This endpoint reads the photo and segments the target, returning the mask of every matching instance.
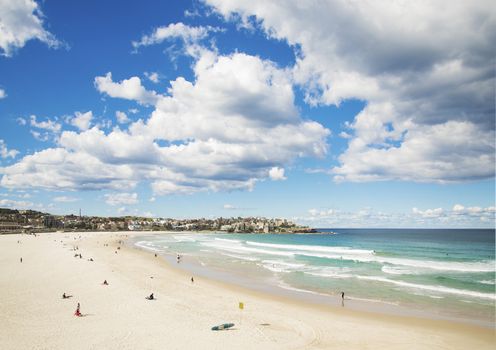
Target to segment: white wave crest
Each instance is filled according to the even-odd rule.
[[[158,246],[153,243],[154,242],[144,241],[140,241],[135,243],[135,246],[137,246],[141,248],[146,250],[158,252],[161,252],[166,251],[164,250],[168,248],[168,246],[164,246],[162,245]]]
[[[313,257],[349,260],[361,262],[371,262],[386,263],[396,265],[422,268],[442,271],[465,272],[494,272],[496,269],[494,260],[475,262],[432,261],[390,257],[385,257],[375,254],[374,250],[354,249],[347,247],[311,246],[307,245],[277,244],[263,243],[247,241],[248,245],[268,248],[288,250],[295,254]],[[390,268],[389,273],[394,273]]]
[[[381,269],[384,273],[396,275],[413,274],[419,274],[419,271],[417,270],[410,269],[406,267],[401,266],[397,266],[383,265]]]
[[[241,243],[241,241],[239,240],[231,239],[227,239],[223,238],[215,237],[215,240],[218,241],[232,243]]]
[[[482,280],[480,281],[479,282],[479,283],[484,284],[491,285],[495,285],[496,283],[496,281],[494,280]]]
[[[373,255],[375,251],[371,250],[357,249],[353,249],[349,247],[341,247],[319,246],[302,245],[282,244],[278,244],[262,243],[250,241],[247,241],[246,244],[254,246],[270,248],[290,250],[295,252],[300,251],[321,252],[325,252],[342,254],[365,255]]]
[[[290,252],[283,252],[275,250],[260,249],[256,248],[247,247],[240,245],[223,242],[216,243],[214,242],[203,242],[199,244],[201,244],[208,247],[222,250],[237,253],[252,253],[269,255],[280,256],[294,256],[294,254]]]
[[[276,272],[288,273],[294,271],[300,271],[306,266],[305,264],[293,263],[289,263],[284,261],[278,260],[263,260],[261,265],[260,263],[259,266],[261,266],[266,269],[271,271]]]
[[[196,242],[196,239],[192,237],[189,235],[173,235],[173,237],[176,241],[181,242]]]
[[[237,259],[249,261],[258,261],[259,259],[253,257],[238,255],[235,254],[221,253],[222,255],[230,257]]]

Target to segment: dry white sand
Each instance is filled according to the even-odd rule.
[[[7,349],[479,349],[493,349],[495,344],[495,330],[451,322],[375,314],[348,310],[344,308],[321,307],[280,297],[270,296],[200,278],[191,283],[189,275],[173,268],[152,253],[124,247],[116,252],[117,240],[124,237],[125,233],[53,233],[34,236],[22,235],[0,235],[0,349]],[[237,325],[232,330],[215,332],[210,330],[211,326],[231,321]],[[74,312],[79,301],[84,317],[75,317]],[[157,300],[149,301],[144,298],[153,291]],[[64,301],[61,296],[64,292],[74,296]],[[237,306],[241,300],[246,308],[241,311]],[[75,258],[74,253],[82,253],[83,259]],[[108,286],[101,285],[106,278]],[[70,250],[77,245],[79,251]]]

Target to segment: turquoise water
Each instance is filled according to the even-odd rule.
[[[470,230],[334,229],[322,230],[336,234],[290,235],[173,233],[137,237],[134,244],[142,248],[158,252],[163,256],[175,259],[176,254],[183,255],[181,266],[192,269],[196,273],[211,274],[218,278],[239,282],[247,286],[268,286],[298,293],[309,294],[336,300],[344,290],[347,299],[401,306],[414,310],[427,311],[431,314],[453,318],[479,321],[488,324],[494,323],[495,299],[495,230]]]

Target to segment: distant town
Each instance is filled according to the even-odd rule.
[[[14,233],[21,232],[25,233],[59,231],[209,231],[235,233],[313,233],[317,230],[304,226],[298,225],[286,219],[275,219],[259,217],[239,217],[208,219],[203,218],[195,219],[151,218],[134,216],[112,217],[105,217],[74,215],[53,215],[32,210],[21,210],[0,208],[0,233]]]

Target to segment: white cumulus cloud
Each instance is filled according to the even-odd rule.
[[[287,179],[284,174],[285,174],[285,170],[284,168],[274,167],[269,170],[269,177],[273,180],[275,181],[280,180],[285,180]]]
[[[66,196],[58,196],[53,198],[53,201],[57,202],[68,203],[77,201],[81,200],[79,198]]]
[[[116,113],[115,113],[118,123],[122,124],[129,123],[130,121],[130,120],[125,112],[120,111],[116,111]]]
[[[148,78],[151,82],[155,83],[159,83],[159,74],[156,72],[145,72],[144,74],[146,78]]]
[[[0,0],[0,51],[3,56],[11,57],[17,49],[22,48],[28,40],[36,39],[45,43],[50,47],[56,47],[60,46],[60,42],[56,39],[54,35],[49,32],[44,28],[43,21],[43,15],[37,2],[33,0]]]
[[[149,182],[155,195],[185,194],[252,189],[258,180],[268,178],[272,168],[272,178],[284,179],[284,167],[300,157],[323,157],[327,151],[326,137],[330,134],[321,124],[301,118],[295,105],[291,80],[287,71],[266,60],[242,53],[223,55],[204,49],[193,65],[195,77],[191,82],[180,76],[172,81],[167,95],[154,95],[154,110],[148,118],[131,123],[126,129],[115,128],[107,133],[96,126],[84,131],[63,131],[58,139],[59,148],[46,150],[24,158],[18,163],[3,169],[2,185],[8,187],[38,187],[66,189],[118,189],[144,181]],[[115,97],[143,100],[144,90],[135,89],[138,93],[122,93],[123,83],[112,83],[104,88],[97,84],[99,90]]]
[[[104,195],[106,203],[113,206],[120,205],[130,205],[137,204],[138,202],[138,194],[136,193],[110,193]]]
[[[494,177],[494,143],[487,142],[495,139],[495,107],[494,46],[496,27],[496,8],[491,1],[468,1],[459,0],[406,2],[327,0],[319,2],[246,0],[205,0],[214,10],[228,20],[260,28],[270,37],[285,41],[295,49],[296,63],[292,69],[294,81],[305,89],[307,103],[318,105],[340,105],[344,100],[357,99],[366,102],[366,108],[357,116],[344,136],[349,139],[349,147],[334,170],[336,181],[370,181],[395,179],[399,180],[439,182],[462,181]],[[471,139],[466,149],[446,131],[451,129],[465,140]],[[459,175],[454,174],[460,163],[462,168]],[[481,140],[482,146],[473,145]],[[427,134],[430,138],[426,146]]]
[[[31,202],[27,201],[20,201],[9,199],[0,199],[0,207],[4,207],[16,209],[31,209],[35,207],[35,204]]]
[[[70,123],[74,126],[76,126],[78,129],[83,131],[89,129],[93,118],[93,114],[92,111],[90,111],[83,113],[79,112],[75,112],[75,116],[72,118]]]
[[[172,23],[166,26],[157,27],[150,35],[145,35],[138,41],[133,41],[132,46],[136,49],[142,46],[147,46],[157,44],[169,39],[177,38],[181,39],[185,42],[195,42],[206,37],[209,32],[219,30],[212,27],[205,27],[201,26],[195,27],[191,27],[180,22],[178,23]]]
[[[19,152],[18,150],[12,149],[8,149],[6,144],[4,140],[0,139],[0,157],[4,159],[9,158],[15,158]]]
[[[31,114],[30,119],[30,126],[31,126],[35,128],[42,129],[48,131],[52,133],[56,133],[60,132],[62,128],[61,124],[53,120],[48,119],[44,121],[38,121],[36,116]]]
[[[99,76],[94,79],[95,86],[99,92],[104,93],[111,97],[132,100],[144,105],[153,105],[159,100],[159,95],[155,92],[146,90],[144,86],[141,83],[141,79],[135,76],[120,82],[114,82],[112,79],[112,75],[109,71],[105,76]]]

